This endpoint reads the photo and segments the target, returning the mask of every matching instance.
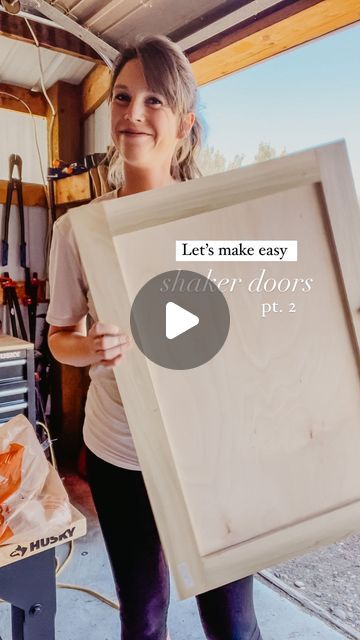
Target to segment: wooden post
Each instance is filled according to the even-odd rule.
[[[61,463],[72,466],[76,461],[80,452],[82,443],[82,429],[86,396],[89,384],[88,367],[74,367],[53,361],[50,385],[51,393],[51,424],[53,437],[57,440],[55,447],[57,459]]]
[[[64,365],[54,361],[51,385],[51,422],[57,442],[57,451],[60,458],[64,462],[69,463],[75,460],[80,450],[85,399],[89,383],[87,367],[78,368]],[[47,90],[56,112],[52,130],[50,132],[51,114],[50,106],[47,107],[49,158],[49,163],[54,159],[60,159],[65,162],[81,161],[84,155],[83,148],[81,99],[81,86],[73,85],[60,80]],[[60,214],[64,212],[63,208],[56,213]]]
[[[53,104],[56,113],[51,133],[50,131],[51,117],[52,113],[49,105],[47,106],[48,134],[49,164],[54,159],[58,158],[67,163],[75,161],[81,160],[83,156],[83,140],[81,119],[82,115],[81,108],[81,87],[77,85],[73,85],[63,81],[59,81],[48,89],[48,94]]]

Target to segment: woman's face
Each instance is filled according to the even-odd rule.
[[[186,134],[188,130],[186,126],[192,126],[195,117],[194,113],[188,113],[184,121],[185,127],[181,132],[178,125],[179,119],[166,102],[165,97],[160,94],[149,91],[145,79],[141,63],[137,58],[126,63],[120,72],[115,82],[111,103],[111,132],[112,140],[125,162],[143,168],[159,167],[169,168],[177,142],[182,135]],[[136,132],[130,134],[129,129]]]

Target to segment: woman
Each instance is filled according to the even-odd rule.
[[[50,260],[51,300],[47,316],[50,326],[49,345],[54,357],[61,362],[77,366],[90,365],[91,383],[87,398],[84,438],[87,449],[87,464],[88,478],[111,563],[120,605],[121,640],[165,640],[167,633],[167,613],[169,602],[169,574],[124,411],[113,374],[113,367],[121,362],[131,345],[131,338],[123,334],[119,327],[98,323],[72,230],[70,213],[59,219],[55,225]],[[180,48],[164,36],[141,37],[131,46],[124,47],[115,66],[110,91],[111,131],[114,148],[109,174],[117,181],[118,188],[104,197],[120,197],[186,180],[201,175],[194,158],[200,145],[201,127],[195,113],[197,89],[190,65]],[[213,640],[261,640],[253,605],[253,576],[245,578],[198,596],[197,602],[206,638]],[[86,317],[88,312],[95,322],[86,334]]]

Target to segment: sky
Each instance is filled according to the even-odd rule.
[[[244,164],[252,164],[260,142],[267,142],[279,152],[285,147],[287,153],[304,149],[339,139],[345,139],[348,149],[357,192],[360,196],[360,27],[356,25],[341,30],[295,49],[206,85],[200,88],[200,113],[206,122],[208,131],[205,143],[218,149],[230,160],[237,154],[245,154]]]

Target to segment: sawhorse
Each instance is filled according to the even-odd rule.
[[[12,640],[55,640],[56,593],[55,548],[51,548],[13,563],[0,567],[0,597],[12,605]]]

